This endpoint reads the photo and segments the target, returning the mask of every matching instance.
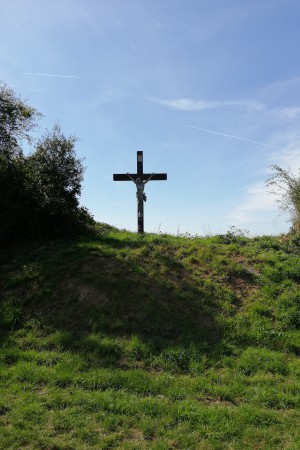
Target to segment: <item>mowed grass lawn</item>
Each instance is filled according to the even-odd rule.
[[[25,244],[0,252],[1,308],[0,385],[0,449],[7,449],[212,449],[300,449],[300,444],[300,288],[299,239],[285,236],[248,238],[233,230],[222,236],[200,237],[157,235],[140,236],[100,224],[98,235],[74,240]]]

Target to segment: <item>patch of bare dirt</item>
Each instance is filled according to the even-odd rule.
[[[237,299],[242,301],[246,299],[251,295],[258,290],[258,286],[255,284],[244,279],[245,278],[240,278],[236,276],[229,276],[226,280],[226,284],[234,293]]]
[[[107,301],[107,297],[105,293],[99,291],[92,285],[73,278],[65,279],[62,285],[62,291],[66,290],[70,292],[77,297],[79,303],[89,304],[92,305],[96,305]]]

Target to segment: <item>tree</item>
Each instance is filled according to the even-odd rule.
[[[291,232],[296,233],[300,233],[300,177],[295,176],[291,173],[290,169],[286,170],[277,165],[273,165],[272,168],[274,172],[266,181],[267,186],[274,188],[271,193],[277,195],[279,204],[281,210],[289,212],[291,216],[291,220],[292,224]]]
[[[42,115],[35,110],[26,103],[27,102],[22,100],[2,81],[0,81],[0,154],[8,159],[12,159],[22,153],[20,145],[20,140],[25,139],[29,142],[31,142],[30,132],[36,125],[36,119]]]
[[[24,233],[28,233],[25,223],[30,223],[26,219],[31,209],[31,201],[25,188],[25,159],[21,147],[21,141],[25,139],[30,142],[30,131],[36,126],[36,120],[40,115],[35,109],[31,107],[24,101],[19,98],[4,82],[0,81],[0,241],[6,241],[19,234],[20,229]]]
[[[39,205],[39,213],[43,229],[47,229],[51,233],[58,233],[64,229],[77,225],[80,210],[79,203],[79,197],[81,193],[81,184],[83,180],[84,166],[83,168],[82,160],[76,157],[75,149],[75,145],[77,138],[73,136],[65,137],[61,130],[60,125],[56,124],[51,132],[47,132],[42,139],[38,141],[35,152],[28,159],[28,164],[29,184],[34,187],[33,194],[37,205]]]
[[[8,241],[21,233],[25,233],[27,236],[29,231],[28,226],[30,222],[28,215],[30,215],[32,210],[30,197],[25,187],[25,183],[24,158],[20,157],[12,161],[0,154],[0,242]]]
[[[84,169],[81,159],[76,157],[75,146],[77,138],[73,136],[65,137],[61,130],[60,125],[56,124],[51,132],[47,132],[37,143],[32,154],[24,157],[21,146],[22,139],[32,142],[30,133],[35,126],[36,118],[40,115],[37,111],[19,98],[5,84],[0,82],[0,243],[9,243],[20,238],[52,238],[62,234],[69,235],[74,232],[83,231],[94,226],[94,220],[86,208],[80,207],[79,202]]]

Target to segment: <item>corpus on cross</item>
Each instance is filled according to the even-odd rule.
[[[153,180],[167,180],[167,173],[143,173],[143,151],[137,151],[137,173],[135,174],[130,173],[122,174],[113,174],[113,181],[132,181],[135,183],[137,190],[136,194],[137,200],[137,210],[138,234],[144,234],[144,203],[147,199],[146,195],[144,192],[144,187],[147,182]]]

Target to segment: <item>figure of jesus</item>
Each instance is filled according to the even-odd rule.
[[[137,192],[136,191],[137,201],[140,202],[147,201],[147,197],[145,193],[144,192],[144,187],[147,182],[150,181],[154,174],[153,172],[148,179],[149,180],[143,181],[141,177],[139,177],[135,179],[128,173],[127,172],[128,177],[136,184]]]

